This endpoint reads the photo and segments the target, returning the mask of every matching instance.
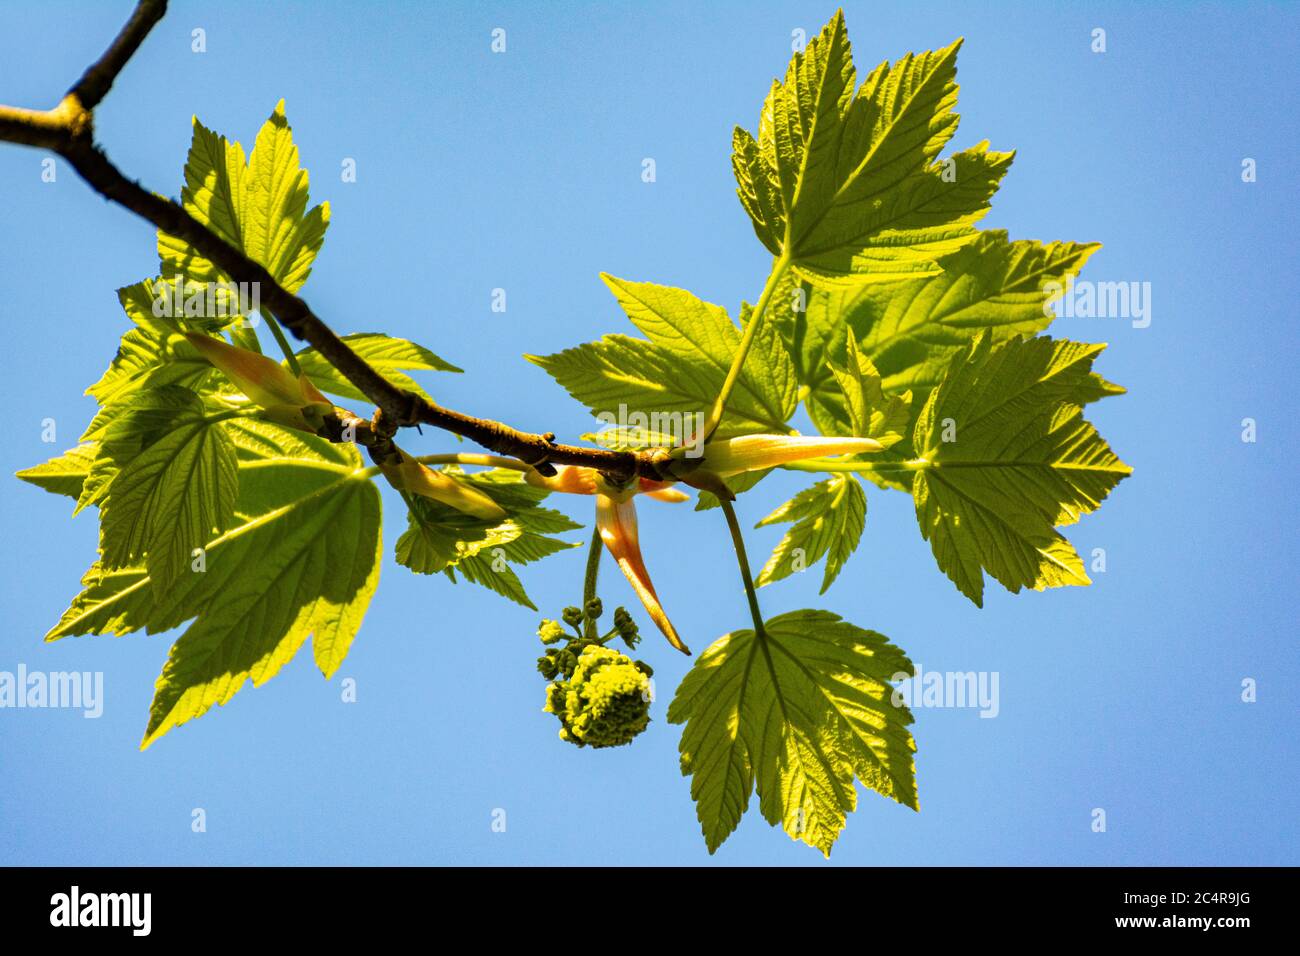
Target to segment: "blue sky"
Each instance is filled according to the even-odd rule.
[[[1152,323],[1063,318],[1053,333],[1110,344],[1097,369],[1130,390],[1089,415],[1136,474],[1068,534],[1083,555],[1104,547],[1108,566],[1091,587],[1010,596],[993,583],[978,610],[937,571],[906,496],[871,490],[864,542],[827,596],[815,571],[762,591],[768,613],[819,606],[888,635],[926,670],[998,672],[1001,712],[926,708],[917,712],[919,815],[864,790],[830,864],[1297,864],[1297,829],[1296,406],[1297,118],[1300,12],[1293,6],[849,3],[845,10],[859,68],[962,37],[959,149],[985,139],[1018,155],[985,223],[1023,238],[1104,242],[1083,278],[1151,283]],[[673,284],[730,307],[760,291],[768,261],[735,197],[729,161],[732,125],[754,126],[770,78],[784,71],[794,28],[815,32],[835,8],[818,4],[174,4],[96,115],[99,136],[118,165],[152,189],[176,195],[193,115],[246,145],[282,96],[318,200],[332,203],[332,228],[304,295],[339,332],[381,330],[423,342],[467,371],[424,380],[450,406],[573,437],[592,420],[521,353],[547,353],[628,326],[596,274]],[[62,710],[0,710],[0,862],[77,864],[416,863],[708,863],[664,709],[688,662],[651,636],[642,647],[662,690],[649,731],[630,748],[582,752],[559,741],[534,667],[537,616],[477,588],[413,576],[390,559],[403,520],[398,499],[387,497],[386,558],[377,597],[340,676],[327,684],[303,653],[275,679],[138,753],[149,701],[172,635],[40,642],[95,554],[93,516],[70,519],[67,501],[10,479],[2,497],[0,669],[103,671],[106,707],[97,721]],[[42,183],[40,152],[0,145],[0,308],[8,346],[0,356],[9,426],[0,461],[5,475],[72,445],[94,408],[80,390],[100,375],[127,324],[112,291],[156,270],[153,228],[92,195],[66,166]],[[641,507],[642,541],[659,590],[689,642],[700,647],[748,619],[720,515],[650,502]],[[0,100],[49,106],[118,30],[129,3],[7,5],[0,37]],[[823,865],[819,854],[767,827],[754,808],[714,859],[725,864]],[[552,616],[581,587],[582,549],[525,571],[529,591]],[[784,474],[741,500],[741,518],[751,524],[807,482]],[[635,602],[607,566],[606,604]],[[767,528],[750,537],[760,562],[780,534]],[[356,679],[358,702],[340,702],[340,677]],[[421,451],[453,450],[451,440],[426,433]],[[44,418],[57,421],[59,447],[41,443]],[[494,27],[506,29],[507,53],[489,52]],[[496,287],[509,294],[504,315],[488,308]],[[190,52],[193,29],[206,30],[207,53]],[[347,157],[357,160],[357,183],[339,181]],[[655,158],[657,182],[641,182],[643,158]],[[1106,53],[1091,52],[1094,27],[1106,29]],[[1243,418],[1256,420],[1258,441],[1241,441]],[[191,832],[193,809],[206,811],[207,833]],[[1091,831],[1093,808],[1106,810],[1106,833]],[[1257,182],[1241,182],[1245,157],[1256,160]],[[1246,678],[1258,683],[1256,703],[1240,700]],[[495,809],[506,810],[506,832],[491,830]]]

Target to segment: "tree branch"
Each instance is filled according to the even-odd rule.
[[[165,11],[166,0],[140,0],[131,18],[99,61],[90,67],[56,109],[43,111],[0,106],[0,140],[53,150],[63,157],[96,192],[142,217],[166,233],[182,239],[214,263],[234,281],[257,283],[263,305],[296,337],[307,342],[377,406],[376,417],[369,423],[339,409],[338,424],[327,424],[324,436],[338,442],[346,424],[362,423],[367,429],[354,428],[374,454],[392,454],[392,436],[399,427],[428,424],[462,436],[492,451],[521,460],[544,474],[554,474],[554,463],[592,467],[621,482],[640,475],[661,481],[671,477],[665,469],[671,460],[669,450],[618,451],[555,443],[553,433],[529,433],[493,420],[480,418],[446,408],[392,384],[328,327],[301,298],[283,288],[264,267],[218,237],[179,204],[150,192],[122,174],[93,140],[92,108],[102,101],[115,78]]]
[[[130,19],[99,60],[87,69],[67,95],[77,97],[84,109],[93,110],[109,91],[115,79],[152,29],[166,13],[167,0],[140,0]]]

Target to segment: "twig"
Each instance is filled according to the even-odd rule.
[[[77,98],[85,110],[93,110],[109,91],[115,79],[152,29],[166,13],[167,0],[140,0],[132,16],[99,60],[87,69],[68,94]]]

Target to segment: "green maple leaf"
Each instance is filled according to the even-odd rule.
[[[721,388],[740,342],[741,332],[721,307],[702,301],[687,291],[648,283],[637,283],[604,275],[604,279],[630,319],[647,339],[614,335],[548,356],[525,356],[544,369],[577,400],[598,416],[618,416],[620,407],[649,415],[682,415],[686,425],[707,414]],[[797,384],[789,357],[775,333],[761,324],[719,428],[719,437],[756,432],[788,433],[787,422],[797,406]],[[652,417],[647,427],[652,431],[671,432],[670,427],[657,427]]]
[[[330,221],[328,203],[308,209],[308,174],[301,168],[281,100],[259,133],[251,156],[246,161],[243,149],[194,120],[193,138],[186,164],[182,203],[187,211],[227,243],[263,265],[284,288],[295,293],[306,282]],[[182,240],[159,231],[158,244],[162,276],[118,290],[119,302],[136,327],[124,334],[117,356],[100,380],[87,390],[102,406],[82,440],[97,440],[121,407],[139,389],[179,384],[202,393],[223,381],[206,361],[178,333],[185,330],[217,331],[240,318],[242,306],[228,288],[214,287],[217,315],[154,315],[156,302],[165,290],[176,303],[208,284],[229,283],[231,278]],[[432,362],[434,367],[453,369],[428,351],[396,339],[400,346],[384,346],[363,335],[381,363],[386,358],[395,369],[410,361]],[[255,330],[241,321],[230,333],[235,344],[260,352]],[[420,391],[409,379],[401,375],[399,384]],[[336,394],[355,394],[348,385]]]
[[[176,276],[147,279],[118,290],[118,299],[126,314],[136,326],[156,337],[165,337],[185,330],[214,332],[229,325],[243,314],[236,287],[222,285],[209,286]]]
[[[122,469],[148,448],[179,428],[203,419],[207,414],[203,399],[193,391],[177,385],[165,385],[155,388],[140,388],[103,409],[82,438],[95,437],[96,455],[89,468],[75,512],[91,505],[101,505],[109,492],[113,481]]]
[[[353,447],[303,440],[265,423],[240,421],[236,443],[241,450],[239,522],[205,544],[205,570],[180,574],[166,590],[151,588],[148,571],[140,566],[111,570],[97,563],[83,580],[83,590],[47,636],[48,641],[79,634],[161,632],[194,621],[173,645],[158,684],[142,746],[146,748],[171,729],[229,700],[250,678],[257,687],[274,676],[310,636],[316,663],[328,679],[346,656],[377,583],[381,552],[379,495]],[[257,453],[279,446],[306,457],[264,458]]]
[[[86,443],[69,450],[60,455],[45,462],[17,472],[16,477],[56,494],[66,495],[76,500],[80,498],[86,477],[98,453],[98,446],[94,443]]]
[[[444,569],[444,573],[454,582],[458,573],[467,580],[486,588],[514,602],[535,611],[537,607],[527,593],[512,565],[520,565],[540,560],[545,557],[580,546],[580,542],[567,542],[522,529],[489,547],[477,547],[472,553],[461,555]]]
[[[763,107],[757,138],[738,126],[733,136],[733,166],[740,196],[760,240],[776,257],[784,257],[800,275],[821,282],[850,278],[856,282],[938,272],[937,259],[969,242],[1013,156],[989,151],[985,142],[941,162],[935,162],[957,127],[955,66],[960,40],[939,51],[908,55],[893,65],[880,64],[858,88],[842,11],[790,63],[784,83],[774,82]]]
[[[456,372],[463,371],[424,347],[404,339],[392,337],[379,333],[356,333],[341,337],[359,356],[396,386],[415,393],[427,399],[428,395],[415,381],[405,374],[405,370],[422,370]],[[321,391],[358,401],[369,402],[369,398],[352,384],[345,376],[311,347],[307,347],[295,354],[301,370]]]
[[[154,587],[165,589],[189,566],[193,548],[200,547],[229,524],[238,493],[236,448],[222,425],[230,413],[208,409],[195,393],[176,390],[185,406],[178,408],[171,429],[127,460],[107,484],[101,501],[100,545],[104,567],[114,569],[145,562]],[[111,429],[105,440],[108,445],[118,438],[117,431]]]
[[[218,376],[215,370],[184,338],[134,327],[123,334],[117,354],[101,378],[85,391],[104,407],[122,403],[139,389],[178,385],[197,391],[207,390]],[[92,440],[99,436],[108,418],[98,416],[83,436],[83,440]]]
[[[179,332],[181,326],[170,319],[153,317],[152,306],[155,284],[151,279],[118,290],[119,302],[135,326],[124,334],[115,357],[101,378],[86,390],[101,406],[81,437],[83,442],[99,442],[115,420],[132,407],[132,402],[140,392],[175,386],[201,394],[213,393],[225,380],[213,367]],[[211,327],[208,323],[188,323],[194,327]]]
[[[825,433],[842,433],[847,426],[842,385],[834,367],[846,337],[854,337],[860,357],[876,369],[886,401],[912,393],[911,409],[898,445],[872,458],[874,462],[898,464],[914,457],[910,439],[918,416],[931,389],[942,378],[955,355],[962,353],[985,330],[996,341],[1039,331],[1051,322],[1049,287],[1073,277],[1097,248],[1097,244],[1009,242],[1005,232],[990,231],[942,261],[942,274],[890,283],[865,285],[853,290],[815,290],[805,285],[788,285],[788,296],[801,291],[806,308],[802,314],[787,307],[774,314],[785,341],[797,344],[806,385],[805,404],[814,424]],[[866,476],[881,486],[911,491],[911,472],[870,473]],[[1098,397],[1123,391],[1097,377]]]
[[[762,635],[750,630],[733,631],[709,647],[684,678],[668,710],[669,723],[685,724],[680,745],[682,773],[692,777],[691,792],[709,851],[713,853],[736,827],[756,788],[765,820],[828,855],[856,802],[855,778],[870,788],[916,810],[910,711],[893,703],[891,682],[914,673],[906,656],[880,634],[857,627],[826,611],[800,610],[766,621]]]
[[[947,375],[930,396],[917,422],[913,441],[918,457],[912,488],[921,533],[931,544],[937,563],[961,591],[982,607],[984,570],[1011,591],[1090,583],[1080,557],[1055,526],[1067,525],[1095,509],[1120,480],[1132,473],[1082,415],[1082,406],[1103,394],[1091,363],[1105,347],[1043,338],[1009,340],[997,345],[987,333],[951,361]]]
[[[255,418],[236,418],[227,423],[227,430],[235,446],[240,462],[241,472],[253,468],[264,468],[316,466],[329,474],[353,463],[357,459],[345,449],[323,438],[294,429],[289,429]]]
[[[870,358],[859,349],[851,332],[846,338],[843,353],[838,359],[827,356],[826,363],[836,388],[814,390],[807,397],[807,407],[814,423],[823,434],[838,434],[876,438],[886,450],[904,439],[912,420],[912,392],[885,394],[881,376]]]
[[[229,142],[194,119],[192,141],[185,168],[182,203],[186,210],[219,237],[265,267],[283,288],[296,293],[306,282],[330,221],[328,202],[308,210],[308,174],[301,167],[281,100],[258,134],[247,163],[241,144]],[[199,283],[230,281],[216,266],[182,240],[159,231],[158,250],[163,276],[183,275]]]
[[[800,492],[759,522],[756,528],[784,522],[794,522],[776,547],[758,576],[756,584],[761,587],[812,566],[823,558],[827,558],[820,594],[826,592],[859,542],[865,525],[866,499],[859,481],[851,472],[832,476]]]
[[[192,140],[185,165],[181,201],[186,210],[220,239],[237,249],[243,249],[240,208],[245,194],[246,158],[240,143],[228,143],[224,137],[210,130],[194,117],[192,123]],[[180,238],[171,236],[159,230],[157,240],[161,271],[167,275],[184,274],[200,282],[223,281],[227,278],[218,268]]]
[[[810,303],[810,323],[819,328],[850,327],[862,350],[880,370],[887,391],[914,389],[921,400],[945,373],[954,354],[964,349],[986,328],[996,341],[1039,332],[1051,323],[1049,286],[1075,277],[1099,245],[1062,242],[1008,241],[1005,231],[989,231],[962,250],[942,260],[944,272],[936,276],[870,286],[847,293],[837,290],[814,296]]]
[[[657,431],[639,426],[628,426],[610,425],[597,432],[591,432],[580,434],[580,439],[611,450],[633,450],[671,446],[679,441],[681,436],[669,431]]]
[[[458,570],[466,579],[526,607],[537,610],[512,566],[533,562],[579,545],[548,536],[582,527],[559,512],[539,506],[550,492],[524,483],[519,473],[508,469],[496,469],[469,475],[452,466],[442,471],[491,497],[508,515],[499,522],[478,518],[427,498],[407,495],[408,527],[396,544],[396,560],[418,574],[444,573],[454,582]]]

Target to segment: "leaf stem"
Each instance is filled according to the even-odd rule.
[[[588,605],[595,598],[601,557],[603,553],[604,545],[598,526],[593,528],[593,532],[588,554],[584,581],[582,607],[585,614]],[[587,616],[583,618],[583,629],[584,637],[593,639],[597,637],[596,622]]]
[[[732,502],[726,499],[718,498],[726,518],[744,585],[751,615],[757,636],[765,637],[762,614],[758,602],[742,533]]]
[[[262,314],[277,343],[285,357],[290,369],[295,376],[301,375],[301,369],[291,346],[274,316],[268,312]]]
[[[711,437],[719,425],[725,411],[726,403],[740,375],[748,353],[777,286],[789,266],[789,258],[783,254],[774,264],[757,304],[751,314],[740,343],[720,392],[711,409],[704,431],[705,442]]]

